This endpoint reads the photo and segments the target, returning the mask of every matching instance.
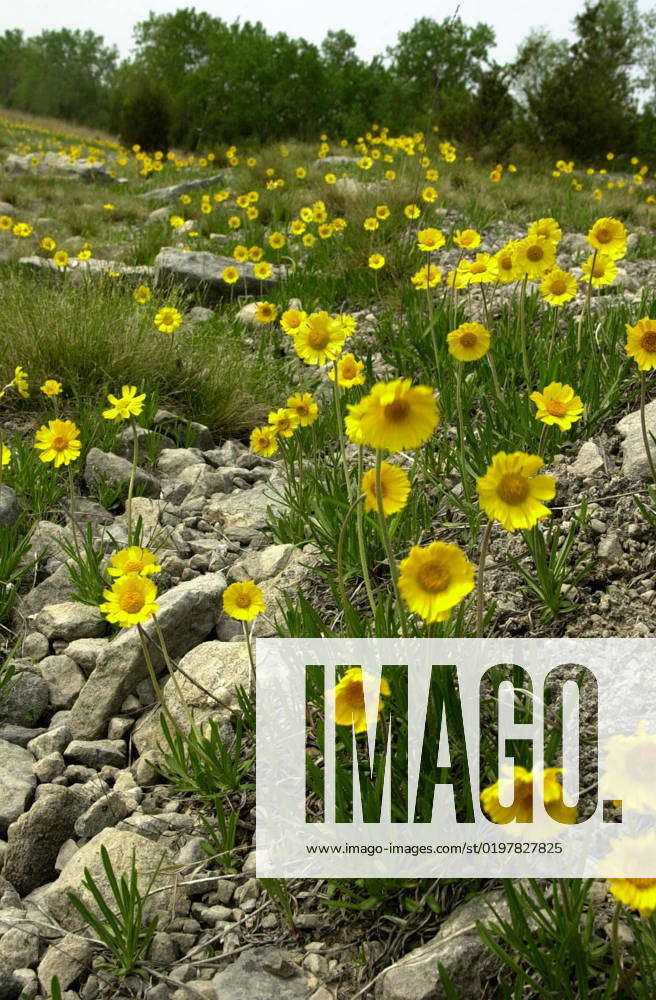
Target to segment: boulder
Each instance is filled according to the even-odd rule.
[[[124,495],[127,496],[128,485],[132,469],[131,462],[126,459],[108,452],[104,452],[97,448],[93,448],[88,452],[85,465],[84,476],[86,482],[90,487],[94,487],[101,483],[108,483],[114,486],[124,485]],[[135,478],[135,486],[140,494],[152,498],[158,498],[160,494],[160,483],[156,477],[137,466]]]
[[[213,185],[218,185],[223,183],[224,174],[216,174],[209,177],[183,182],[163,188],[153,189],[137,196],[145,200],[158,200],[170,202],[176,201],[180,195],[196,189],[204,188],[208,188]]]
[[[636,410],[619,421],[616,427],[622,437],[622,449],[623,455],[622,474],[628,478],[646,481],[651,481],[651,473],[645,449],[641,427],[640,411]],[[652,435],[656,436],[656,399],[645,406],[645,420],[648,440],[654,465],[656,463],[656,445],[652,439]]]
[[[48,795],[40,798],[10,826],[8,836],[8,846],[4,869],[5,876],[15,887],[21,895],[25,895],[37,887],[53,881],[56,877],[55,863],[60,849],[65,842],[73,836],[75,822],[85,809],[86,801],[69,788],[56,785]]]
[[[188,290],[197,292],[200,297],[200,304],[210,306],[225,298],[229,298],[235,294],[252,294],[266,298],[267,290],[273,287],[284,275],[284,269],[279,266],[273,266],[271,277],[263,280],[254,276],[252,262],[238,263],[233,258],[214,254],[207,251],[185,251],[176,247],[162,247],[155,260],[155,279],[158,284],[179,284]],[[221,274],[226,267],[233,267],[237,269],[240,276],[238,281],[231,285],[222,280]]]
[[[238,706],[235,690],[238,685],[248,688],[249,670],[248,654],[245,644],[211,641],[200,644],[185,655],[179,663],[180,671],[176,676],[177,688],[169,678],[163,686],[162,693],[167,709],[186,733],[190,731],[190,723],[186,710],[179,697],[179,691],[192,712],[194,721],[200,726],[210,718],[216,718],[220,722],[226,720]],[[139,722],[133,732],[132,739],[141,757],[152,755],[157,749],[157,744],[165,742],[160,725],[161,706],[157,706]]]
[[[68,898],[68,893],[72,892],[82,899],[88,907],[98,913],[90,893],[82,884],[86,867],[105,897],[111,900],[111,890],[103,867],[100,850],[102,846],[106,847],[116,878],[120,881],[122,875],[130,876],[134,856],[138,886],[143,894],[155,870],[160,866],[153,886],[153,890],[161,890],[147,900],[145,906],[146,920],[155,910],[162,911],[170,908],[174,913],[176,900],[183,898],[184,890],[175,885],[175,880],[166,869],[167,853],[165,849],[137,833],[111,828],[102,831],[79,850],[64,867],[59,877],[44,894],[42,904],[45,910],[68,931],[86,930],[86,926],[81,917]]]
[[[241,953],[233,963],[216,975],[212,981],[217,996],[224,1000],[241,1000],[245,997],[249,997],[253,1000],[307,1000],[315,991],[318,982],[307,971],[296,964],[290,954],[270,945],[252,948]]]
[[[0,740],[0,833],[4,834],[9,826],[24,812],[36,786],[36,779],[33,773],[34,757],[28,750],[10,743],[4,740]]]
[[[20,509],[15,491],[5,484],[0,485],[0,524],[6,527],[12,527],[16,522],[20,515]]]
[[[39,671],[49,687],[49,701],[51,706],[56,709],[68,709],[75,701],[85,683],[85,676],[73,659],[65,655],[46,656],[39,664]]]
[[[438,967],[443,966],[452,983],[458,996],[470,998],[483,996],[485,987],[501,969],[501,960],[485,946],[476,929],[477,921],[489,924],[494,922],[493,914],[487,903],[491,903],[503,918],[507,918],[508,910],[503,893],[494,892],[482,897],[478,897],[461,904],[449,915],[432,941],[415,949],[387,969],[379,978],[376,985],[376,1000],[447,1000],[447,995],[441,982]]]
[[[45,606],[39,613],[30,617],[30,626],[41,632],[49,641],[60,640],[68,642],[78,639],[102,637],[107,631],[107,623],[97,607],[79,602],[65,602]]]

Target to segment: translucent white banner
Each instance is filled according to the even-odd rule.
[[[262,639],[257,641],[257,875],[264,877],[653,877],[656,873],[656,640],[636,639],[410,639]]]

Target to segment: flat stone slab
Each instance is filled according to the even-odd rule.
[[[117,179],[111,175],[109,167],[105,164],[100,162],[90,162],[86,159],[71,160],[67,155],[49,151],[42,155],[29,154],[22,156],[11,152],[7,157],[4,164],[6,172],[17,174],[24,173],[51,174],[56,170],[72,177],[77,177],[84,180],[105,183],[114,183]]]
[[[628,478],[646,481],[652,480],[642,435],[640,415],[641,411],[637,410],[621,419],[616,426],[623,439],[622,444],[623,459],[622,468],[622,474]],[[652,457],[656,464],[656,444],[652,438],[656,436],[656,399],[645,406],[645,421]]]
[[[268,290],[276,284],[286,273],[285,269],[272,264],[272,276],[266,280],[255,277],[252,263],[240,263],[229,257],[214,254],[207,251],[187,251],[174,247],[162,247],[155,260],[155,281],[159,284],[174,282],[181,284],[188,290],[199,291],[203,305],[211,305],[222,299],[235,294],[253,294],[265,298]],[[230,285],[221,278],[223,270],[228,267],[235,267],[241,276],[236,283]]]
[[[177,199],[180,195],[199,188],[206,188],[213,185],[223,183],[224,174],[216,174],[210,177],[202,178],[148,191],[137,196],[145,200],[154,200],[173,201]]]
[[[47,258],[36,256],[29,256],[19,258],[19,264],[36,272],[52,277],[62,279],[65,271],[67,280],[77,284],[91,278],[106,277],[117,275],[135,285],[142,283],[147,284],[153,281],[154,269],[146,265],[127,265],[119,261],[98,259],[78,260],[75,256],[71,257],[65,269],[58,267],[51,258]]]

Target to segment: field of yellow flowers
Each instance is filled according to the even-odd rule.
[[[0,859],[15,902],[0,901],[0,952],[9,985],[3,996],[103,996],[242,997],[251,975],[274,997],[271,970],[284,961],[290,998],[654,997],[656,989],[656,879],[500,885],[480,880],[259,880],[252,878],[255,639],[260,636],[652,636],[656,627],[656,297],[655,168],[624,150],[609,151],[603,163],[481,163],[438,131],[395,136],[377,124],[356,141],[322,135],[314,145],[147,152],[48,123],[0,116],[0,342],[0,620],[6,662],[0,670],[0,743],[30,755],[28,793],[5,815],[0,792]],[[47,793],[104,780],[112,817],[99,820],[100,796],[63,827],[56,850],[34,882],[18,857]],[[88,940],[77,963],[57,964],[42,928],[28,930],[23,952],[3,933],[4,907],[15,906],[35,924],[24,898],[46,885],[59,902],[49,913],[69,934],[83,919]],[[102,831],[130,830],[127,814],[145,823],[150,813],[169,817],[156,836],[121,833],[151,846],[166,829],[189,841],[168,858],[106,852],[65,886],[82,893],[67,910],[56,890],[77,856],[87,862]],[[362,673],[349,668],[336,685],[336,721],[345,741],[365,732]],[[504,822],[490,739],[483,807],[493,822]],[[567,823],[582,817],[564,805],[555,758],[543,778]],[[161,878],[172,862],[190,887],[185,907]],[[150,920],[153,886],[166,897],[175,919]],[[43,707],[15,707],[46,679]],[[197,623],[185,602],[191,591],[206,610]],[[514,780],[519,791],[533,775],[518,764]],[[5,747],[2,768],[26,764]],[[492,923],[484,901],[492,901],[505,921]],[[379,710],[397,693],[383,685]]]

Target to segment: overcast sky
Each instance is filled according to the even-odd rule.
[[[195,7],[229,22],[240,20],[261,21],[269,32],[283,31],[294,37],[303,37],[313,42],[320,42],[328,30],[344,28],[356,36],[359,54],[365,58],[384,52],[386,46],[393,44],[399,31],[406,30],[418,18],[424,16],[439,20],[452,15],[458,5],[456,0],[338,0],[241,0],[238,4],[217,0],[195,3],[191,0],[83,0],[58,0],[47,4],[42,0],[23,0],[16,4],[3,4],[4,11],[0,16],[0,29],[21,28],[27,35],[36,34],[45,28],[74,27],[93,30],[118,47],[123,56],[131,50],[133,25],[146,17],[151,10],[159,13],[172,12],[181,7]],[[498,44],[493,56],[502,63],[513,56],[517,45],[532,27],[546,26],[554,37],[571,36],[571,23],[575,13],[583,7],[583,0],[551,0],[550,4],[529,3],[525,0],[498,0],[492,3],[481,0],[463,0],[459,5],[460,18],[469,25],[484,20],[495,29]],[[653,5],[653,0],[639,0],[639,6],[645,10]]]

